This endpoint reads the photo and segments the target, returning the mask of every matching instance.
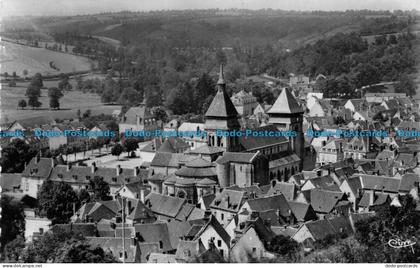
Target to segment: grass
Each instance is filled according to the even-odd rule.
[[[0,54],[0,62],[2,66],[1,71],[2,73],[7,72],[10,76],[14,71],[18,76],[23,76],[24,69],[28,71],[27,76],[31,77],[38,72],[44,75],[48,75],[90,70],[92,65],[94,62],[87,58],[79,56],[48,50],[44,48],[38,48],[26,46],[8,42],[1,42],[2,54]],[[59,70],[54,69],[50,67],[50,62],[54,62],[54,64]]]
[[[111,114],[113,110],[120,108],[120,106],[105,105],[101,103],[100,98],[97,94],[85,93],[74,91],[65,92],[63,97],[60,100],[60,110],[49,110],[49,99],[47,95],[47,89],[42,89],[41,97],[39,100],[43,106],[33,111],[31,107],[27,107],[23,110],[17,109],[19,100],[24,99],[27,101],[27,97],[25,95],[27,83],[18,83],[16,87],[9,87],[6,85],[2,84],[2,89],[0,93],[1,103],[1,123],[7,123],[17,120],[30,125],[38,124],[55,119],[65,119],[76,118],[77,110],[80,109],[82,114],[85,111],[89,109],[92,111],[92,115],[97,115],[102,113],[107,114]],[[54,85],[58,81],[50,81],[44,82],[44,86],[47,83],[49,87]]]

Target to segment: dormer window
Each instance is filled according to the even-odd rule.
[[[128,183],[130,182],[130,178],[125,178],[125,182]]]
[[[117,178],[115,177],[113,177],[112,180],[112,182],[117,182]]]
[[[59,173],[58,175],[57,173],[58,178],[62,179],[63,178],[63,174]]]
[[[76,175],[74,175],[72,176],[74,180],[77,180],[78,178],[78,176]]]
[[[90,180],[91,178],[91,176],[86,176],[86,180]]]

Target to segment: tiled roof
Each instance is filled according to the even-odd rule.
[[[159,194],[151,192],[146,198],[146,203],[153,212],[161,215],[168,216],[173,218],[176,217],[186,202],[186,200],[181,198],[173,197]]]
[[[206,250],[200,239],[193,241],[184,240],[180,240],[176,251],[175,257],[178,261],[181,260],[187,262],[193,261],[197,257]]]
[[[154,218],[154,215],[151,210],[144,205],[140,200],[136,200],[138,201],[134,204],[134,208],[133,210],[127,217],[127,219],[135,220],[139,220],[146,219]]]
[[[317,218],[316,214],[311,205],[303,203],[294,202],[292,201],[288,201],[289,206],[292,212],[295,216],[298,221],[302,221],[303,222],[316,219]]]
[[[259,153],[249,153],[231,152],[224,152],[222,156],[219,157],[216,161],[216,163],[221,164],[232,162],[239,163],[252,163],[252,162]]]
[[[389,192],[398,192],[399,187],[401,180],[401,179],[390,177],[380,176],[370,175],[360,174],[361,181],[363,188],[363,189],[382,190]]]
[[[308,179],[307,182],[311,182],[316,188],[325,190],[334,191],[340,191],[339,187],[331,177],[332,176],[327,175],[326,176],[316,177],[317,178]]]
[[[293,200],[295,196],[296,190],[296,185],[292,183],[283,182],[279,182],[267,192],[267,195],[274,195],[282,193],[284,196],[287,200]]]
[[[311,189],[310,192],[310,203],[313,208],[316,212],[326,213],[330,213],[334,208],[337,203],[343,198],[344,194],[341,192],[330,191],[318,189]]]
[[[307,227],[314,238],[316,240],[321,240],[325,238],[327,236],[336,234],[334,227],[332,226],[328,220],[322,219],[324,220],[321,220],[310,222],[305,223],[306,227]]]
[[[289,212],[290,208],[288,203],[286,199],[283,194],[280,194],[276,195],[259,198],[253,199],[246,201],[252,211],[263,211],[270,210],[272,209],[280,212],[280,215],[285,217],[289,216]]]
[[[201,234],[210,226],[214,229],[228,246],[230,246],[230,243],[231,239],[229,235],[219,222],[217,220],[214,215],[211,215],[207,222],[197,234],[195,237],[195,239],[196,239],[200,238]]]
[[[399,188],[399,192],[408,192],[413,188],[420,183],[420,175],[415,173],[407,173],[402,176],[401,181]]]
[[[233,117],[237,117],[238,115],[237,111],[230,98],[226,92],[224,88],[224,86],[219,86],[219,88],[216,94],[205,115],[205,117],[220,117],[224,118]]]
[[[179,166],[183,163],[185,163],[194,159],[198,157],[196,156],[183,154],[181,153],[175,153],[157,152],[154,157],[150,165],[152,166],[169,167],[179,168]]]
[[[241,206],[244,199],[244,193],[245,192],[226,189],[224,189],[220,194],[216,195],[216,197],[213,201],[210,206],[213,208],[227,210],[231,211],[238,212]]]
[[[0,176],[0,185],[2,189],[2,191],[12,191],[20,187],[22,175],[21,173],[1,173]]]
[[[151,115],[150,109],[143,105],[141,106],[135,107],[131,107],[125,114],[124,116],[125,120],[123,120],[124,123],[129,124],[137,124],[137,118],[138,116],[141,120],[140,124],[144,124],[144,120],[153,118],[152,113]]]
[[[366,191],[363,195],[358,205],[361,207],[366,207],[382,205],[386,203],[389,199],[389,194],[378,192],[373,193],[374,196],[373,203],[374,204],[370,204],[371,192]]]
[[[62,163],[62,158],[56,159],[50,158],[46,158],[35,156],[35,157],[31,159],[22,173],[23,178],[24,177],[30,177],[47,178],[50,174],[51,171],[54,166],[54,165]]]
[[[282,143],[286,143],[288,138],[284,137],[280,137],[260,136],[255,137],[251,136],[242,136],[240,137],[239,138],[239,142],[245,151],[255,150],[257,149],[266,147]],[[255,131],[269,131],[278,132],[278,129],[273,125],[266,125],[268,126],[260,127],[259,128],[252,130]]]
[[[268,112],[270,114],[289,114],[302,113],[304,112],[293,95],[292,94],[286,87],[285,89],[283,89],[281,93],[271,108]]]

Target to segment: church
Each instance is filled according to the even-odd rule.
[[[189,175],[187,179],[184,173],[189,174],[198,174],[197,170],[203,167],[198,168],[196,164],[197,160],[193,160],[189,163],[179,164],[179,171],[174,170],[172,174],[167,174],[169,181],[163,181],[164,194],[175,196],[181,196],[195,203],[202,194],[202,180],[206,180],[207,185],[212,184],[211,190],[215,187],[229,187],[235,185],[241,187],[248,187],[254,185],[260,186],[287,180],[291,176],[301,171],[304,151],[304,139],[302,131],[303,117],[304,112],[288,88],[283,90],[274,104],[268,112],[269,118],[269,124],[252,130],[259,131],[284,131],[293,130],[298,134],[293,137],[273,137],[267,136],[255,137],[243,136],[239,137],[233,136],[217,136],[218,130],[227,131],[242,130],[239,121],[239,115],[226,90],[226,84],[223,71],[223,66],[221,66],[216,87],[217,92],[205,115],[204,129],[207,133],[207,148],[216,149],[223,153],[211,164],[212,176],[207,178]],[[211,167],[207,163],[206,170]],[[188,179],[188,184],[182,181]],[[208,180],[213,180],[215,185]]]

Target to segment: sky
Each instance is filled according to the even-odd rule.
[[[408,10],[415,9],[420,10],[420,0],[118,0],[14,0],[0,0],[0,16],[55,15],[67,15],[88,14],[112,11],[115,12],[123,10],[140,11],[182,9],[206,9],[213,8],[226,9],[233,8],[256,9],[270,8],[288,10],[323,10],[330,11],[335,10],[358,9],[387,10],[393,10],[397,9]]]

